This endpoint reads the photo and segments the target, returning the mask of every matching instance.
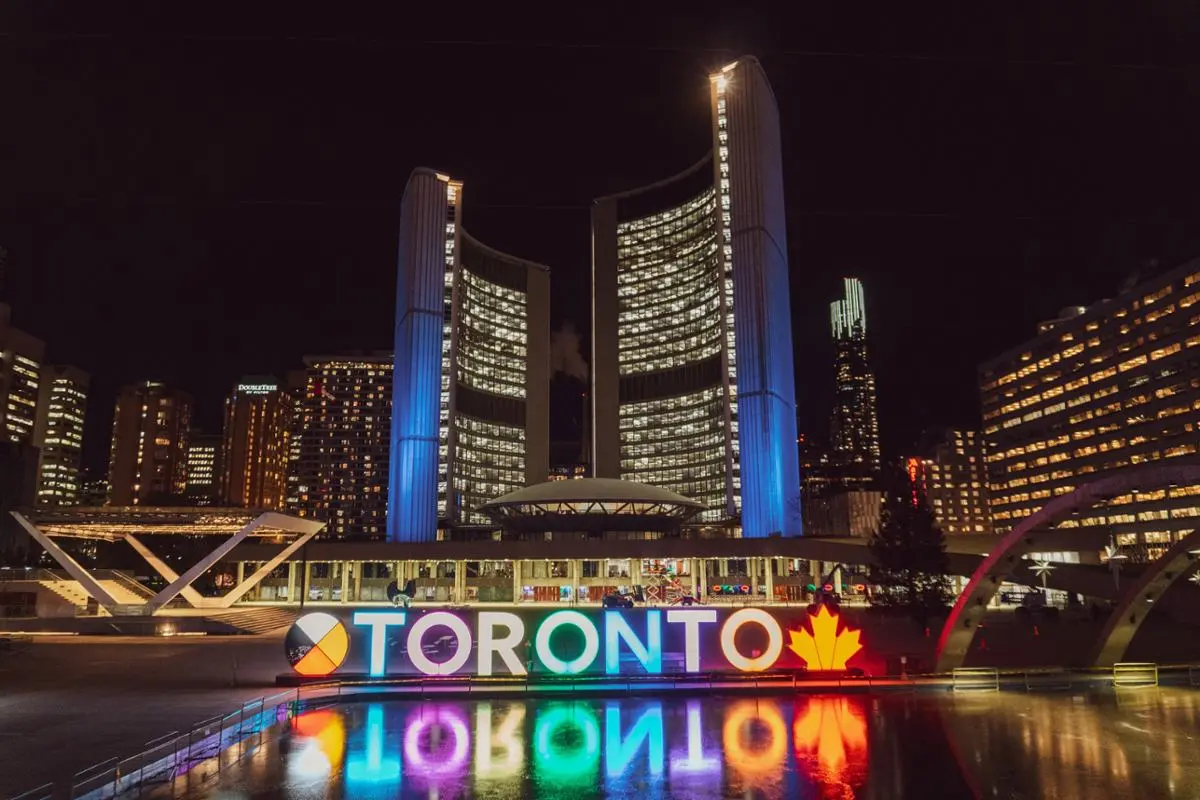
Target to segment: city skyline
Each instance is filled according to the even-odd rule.
[[[390,289],[400,191],[413,166],[429,162],[469,182],[466,210],[481,241],[554,268],[555,328],[566,318],[585,332],[590,200],[685,169],[706,140],[707,96],[689,87],[743,52],[759,54],[781,107],[796,373],[818,375],[830,361],[827,305],[844,275],[857,275],[879,303],[871,308],[884,451],[899,454],[927,426],[976,424],[975,368],[1060,308],[1105,297],[1151,257],[1175,265],[1196,254],[1196,212],[1187,175],[1198,112],[1170,68],[1188,50],[1173,39],[1136,33],[1160,29],[1131,10],[1094,20],[1107,44],[1074,41],[1065,11],[1022,22],[1021,49],[963,26],[953,42],[930,37],[927,17],[897,10],[850,24],[846,11],[799,9],[750,25],[703,14],[684,21],[646,10],[636,31],[600,25],[587,33],[472,19],[458,44],[413,40],[383,19],[296,18],[288,37],[254,17],[202,26],[163,21],[151,30],[120,14],[75,18],[72,28],[15,29],[5,45],[23,53],[12,71],[11,123],[0,134],[0,146],[20,155],[0,192],[0,240],[9,251],[3,297],[17,309],[16,324],[45,338],[55,359],[92,373],[89,431],[105,426],[118,386],[151,377],[196,392],[200,427],[216,429],[226,385],[243,373],[286,373],[304,353],[382,349],[391,341]],[[490,119],[486,137],[445,113],[444,85],[414,79],[410,64],[427,57],[441,61],[459,102]],[[802,431],[824,431],[832,388],[806,379],[797,388]],[[281,322],[305,308],[306,324],[226,325],[230,296]],[[146,337],[148,314],[162,307],[176,324],[170,336]],[[95,469],[103,463],[104,443],[89,435],[84,460]],[[262,34],[244,43],[220,37],[242,25]],[[403,113],[387,101],[404,85]],[[539,122],[549,105],[557,124]]]

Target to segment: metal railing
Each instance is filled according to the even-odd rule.
[[[66,780],[45,784],[15,796],[10,800],[49,800],[56,798],[103,800],[118,798],[183,781],[183,785],[172,789],[194,788],[196,782],[203,782],[227,769],[302,711],[328,700],[335,701],[341,693],[340,686],[320,685],[299,688],[245,702],[237,710],[196,723],[186,732],[174,731],[146,743],[139,752],[124,758],[115,757],[80,770]]]
[[[1122,662],[1113,665],[1112,674],[1112,683],[1115,688],[1133,688],[1156,687],[1159,683],[1158,667],[1157,663],[1141,662]]]
[[[971,667],[969,668],[955,668],[952,672],[952,687],[955,692],[965,691],[986,692],[998,692],[1000,687],[999,682],[999,673],[996,668],[984,667]]]

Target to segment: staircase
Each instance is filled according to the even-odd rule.
[[[70,604],[76,606],[86,606],[89,598],[87,593],[77,581],[54,579],[37,581],[40,586],[60,596]]]
[[[298,612],[287,608],[267,607],[265,608],[246,608],[206,614],[205,617],[210,620],[223,623],[248,634],[261,634],[275,632],[291,626],[299,616]]]

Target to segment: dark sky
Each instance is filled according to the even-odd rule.
[[[808,4],[783,12],[698,4],[560,5],[547,17],[495,3],[480,11],[449,2],[445,19],[350,12],[328,3],[312,14],[287,4],[200,5],[186,18],[179,3],[0,4],[0,242],[11,252],[3,290],[18,326],[47,339],[51,361],[77,364],[95,375],[86,446],[89,465],[105,463],[116,386],[154,376],[195,393],[202,427],[217,430],[221,398],[239,375],[298,368],[302,354],[390,347],[398,201],[414,166],[431,165],[465,180],[464,226],[489,245],[551,266],[556,320],[588,328],[589,204],[592,198],[660,179],[693,163],[709,146],[706,74],[738,54],[758,54],[776,92],[782,118],[798,397],[802,429],[824,437],[832,377],[827,312],[845,274],[865,282],[872,356],[877,371],[885,455],[899,455],[927,425],[977,425],[977,363],[1022,341],[1063,305],[1096,301],[1151,258],[1168,265],[1200,253],[1200,67],[1200,11],[1183,3],[1128,3],[1119,14],[1092,4],[957,3],[934,10],[906,4]],[[560,437],[571,427],[571,388],[559,386],[554,418]]]

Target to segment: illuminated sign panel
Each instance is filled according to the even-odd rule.
[[[309,614],[299,618],[286,639],[287,657],[300,676],[319,677],[336,674],[379,678],[410,675],[449,676],[677,674],[708,672],[757,672],[794,669],[842,671],[861,648],[858,631],[849,629],[823,605],[818,612],[757,608],[721,609],[702,607],[618,609],[423,610],[355,609]]]
[[[264,384],[238,384],[236,388],[237,393],[245,394],[258,395],[269,394],[278,390],[278,384],[262,383]]]

